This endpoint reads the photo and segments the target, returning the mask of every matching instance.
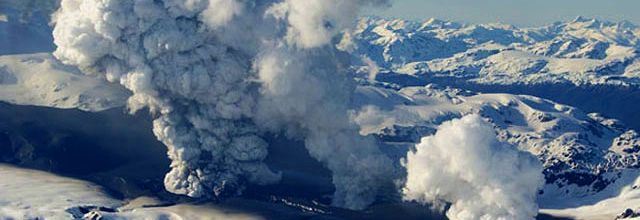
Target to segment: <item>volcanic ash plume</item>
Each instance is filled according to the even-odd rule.
[[[303,139],[311,156],[324,163],[332,172],[335,186],[334,205],[355,209],[364,208],[373,201],[380,186],[387,178],[391,164],[370,138],[359,136],[355,125],[349,120],[347,107],[355,87],[351,78],[346,74],[341,56],[331,43],[336,35],[355,21],[356,12],[364,5],[383,4],[381,0],[272,0],[268,1],[246,0],[144,0],[126,1],[104,0],[62,0],[60,10],[54,15],[54,37],[57,48],[54,55],[65,63],[78,66],[86,73],[122,84],[134,93],[127,103],[131,112],[147,107],[154,116],[154,134],[167,146],[172,170],[165,176],[165,186],[170,192],[196,197],[217,196],[240,193],[245,183],[266,184],[277,182],[281,176],[262,162],[268,154],[268,143],[260,136],[266,132],[281,132],[292,138]]]
[[[459,220],[484,219],[533,219],[537,214],[536,195],[539,188],[543,185],[542,166],[533,156],[523,152],[519,152],[515,147],[498,142],[492,125],[482,120],[478,115],[470,115],[459,119],[455,119],[440,126],[435,135],[423,138],[416,147],[416,151],[408,153],[405,164],[408,175],[403,193],[406,200],[412,200],[424,203],[431,203],[441,207],[446,203],[452,203],[446,214],[449,219]]]

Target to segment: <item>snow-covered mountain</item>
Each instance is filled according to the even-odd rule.
[[[99,111],[124,105],[129,94],[124,88],[107,82],[103,80],[84,75],[76,68],[63,65],[50,54],[43,53],[15,55],[0,56],[0,100],[16,104],[44,106],[62,108],[77,108],[88,111]]]
[[[615,23],[578,17],[574,21],[554,24],[538,28],[519,28],[507,25],[495,24],[466,25],[432,19],[422,23],[402,20],[362,19],[358,27],[348,36],[354,42],[348,49],[354,51],[356,55],[369,57],[381,67],[394,72],[413,75],[446,76],[467,79],[481,83],[499,83],[504,84],[527,83],[544,83],[569,82],[577,84],[598,84],[611,83],[636,85],[640,76],[640,61],[637,56],[640,45],[640,28],[628,22]]]
[[[361,19],[357,28],[345,35],[339,45],[344,50],[354,54],[354,70],[362,75],[371,75],[369,70],[375,67],[378,81],[390,82],[404,86],[424,85],[434,83],[483,92],[498,92],[533,95],[577,107],[589,112],[599,112],[610,117],[620,119],[635,129],[640,128],[640,115],[636,114],[640,107],[635,103],[640,103],[640,28],[628,22],[609,22],[579,17],[570,22],[557,22],[547,26],[535,28],[518,28],[510,25],[492,24],[467,25],[433,19],[422,22],[368,18]]]
[[[640,167],[640,137],[636,131],[625,128],[616,120],[604,118],[597,114],[587,114],[575,108],[532,96],[504,94],[479,94],[459,89],[443,88],[431,84],[424,87],[406,87],[397,91],[373,86],[361,86],[358,90],[359,111],[354,117],[361,127],[361,134],[374,134],[390,146],[397,147],[402,146],[411,147],[423,136],[433,134],[440,123],[474,113],[480,114],[496,127],[498,138],[534,155],[543,163],[546,185],[540,193],[540,199],[545,201],[542,206],[561,206],[567,204],[552,204],[547,201],[579,201],[583,198],[595,195],[623,177],[623,172],[634,171]]]

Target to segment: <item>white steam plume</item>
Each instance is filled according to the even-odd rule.
[[[302,51],[288,50],[284,48],[278,48],[262,56],[258,64],[260,79],[264,82],[263,93],[264,97],[259,104],[259,111],[257,117],[257,122],[268,129],[273,130],[284,130],[289,137],[305,137],[305,144],[311,156],[324,163],[333,173],[333,181],[336,186],[334,205],[357,209],[366,207],[374,199],[379,185],[391,179],[385,174],[390,173],[392,165],[390,160],[382,155],[372,139],[360,136],[358,128],[350,120],[346,113],[351,94],[355,87],[343,70],[335,63],[339,63],[335,53],[329,50]]]
[[[347,107],[354,89],[354,82],[346,73],[338,53],[331,43],[336,34],[353,23],[361,5],[382,4],[380,0],[147,0],[124,1],[108,0],[62,0],[60,9],[54,17],[54,41],[58,47],[54,55],[64,62],[80,67],[87,73],[121,84],[133,92],[127,106],[133,111],[148,107],[154,116],[154,133],[168,148],[171,170],[165,177],[165,187],[171,192],[196,197],[217,196],[240,193],[245,182],[268,184],[280,180],[280,174],[270,170],[263,162],[268,153],[268,144],[260,136],[267,131],[285,132],[288,136],[305,140],[306,147],[312,156],[325,164],[332,172],[336,190],[334,197],[334,205],[355,209],[364,208],[374,200],[379,187],[390,171],[391,164],[370,138],[359,136],[356,126],[349,120]]]
[[[445,203],[452,203],[446,214],[448,218],[453,220],[492,219],[533,219],[537,214],[536,195],[539,188],[543,183],[542,168],[540,163],[532,156],[497,140],[495,132],[490,124],[477,115],[470,115],[462,118],[443,123],[439,128],[435,135],[423,138],[420,143],[416,145],[416,151],[408,153],[405,164],[408,174],[406,183],[403,191],[405,200],[412,200],[424,203],[432,203],[440,207]]]
[[[326,45],[335,36],[346,27],[353,25],[357,18],[359,10],[362,6],[371,5],[381,5],[386,3],[386,0],[290,0],[285,0],[275,5],[267,12],[278,18],[287,20],[289,24],[287,30],[286,39],[290,44],[294,44],[303,48],[311,48]]]
[[[375,61],[366,56],[364,56],[363,58],[362,56],[362,61],[367,65],[368,71],[368,80],[371,81],[375,81],[376,78],[380,71],[379,67]]]

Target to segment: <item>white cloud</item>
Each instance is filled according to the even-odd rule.
[[[442,208],[445,202],[451,204],[446,214],[448,218],[455,220],[478,219],[533,219],[537,214],[536,193],[543,183],[542,167],[535,157],[524,152],[520,152],[514,147],[498,141],[495,132],[490,124],[477,115],[469,115],[462,118],[443,123],[439,128],[435,135],[423,138],[416,146],[415,152],[409,152],[404,165],[408,174],[406,183],[403,191],[405,200],[411,200],[423,203],[432,203]]]

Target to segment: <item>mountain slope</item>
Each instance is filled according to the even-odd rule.
[[[111,84],[103,80],[84,75],[72,67],[63,65],[49,54],[11,55],[0,56],[0,101],[25,105],[35,105],[62,108],[77,108],[88,111],[99,111],[124,105],[129,94],[125,89],[118,85]]]
[[[604,118],[597,114],[586,114],[575,108],[532,96],[503,94],[480,94],[463,90],[448,88],[439,88],[433,84],[425,87],[406,87],[399,90],[386,89],[375,86],[362,86],[358,88],[359,112],[353,116],[361,127],[361,133],[376,135],[387,144],[389,153],[399,158],[423,136],[434,134],[437,125],[454,118],[460,118],[465,115],[476,113],[481,115],[494,125],[498,138],[534,155],[543,163],[546,185],[540,193],[540,207],[558,208],[589,204],[593,202],[583,199],[597,195],[612,189],[617,184],[625,183],[624,172],[636,171],[640,166],[640,137],[635,131],[624,128],[618,121]]]
[[[613,23],[578,17],[575,21],[554,24],[538,28],[518,28],[508,25],[494,24],[466,25],[432,19],[422,23],[402,20],[362,19],[358,27],[348,35],[353,42],[351,50],[357,55],[369,57],[380,66],[391,71],[407,74],[447,75],[494,83],[502,81],[506,83],[532,83],[559,80],[578,84],[597,83],[638,84],[638,48],[640,48],[640,28],[627,22]],[[531,79],[533,74],[546,74],[547,76]]]
[[[421,23],[403,20],[390,20],[370,18],[362,19],[356,29],[348,33],[340,44],[342,49],[352,53],[355,59],[352,68],[360,76],[371,78],[371,69],[376,69],[374,79],[403,86],[421,86],[434,83],[481,92],[525,94],[536,96],[577,107],[589,112],[598,112],[621,120],[635,129],[640,129],[640,115],[636,114],[640,107],[640,77],[640,28],[628,22],[609,22],[579,17],[572,21],[555,23],[547,26],[535,28],[519,28],[507,25],[495,24],[467,25],[433,19]]]

